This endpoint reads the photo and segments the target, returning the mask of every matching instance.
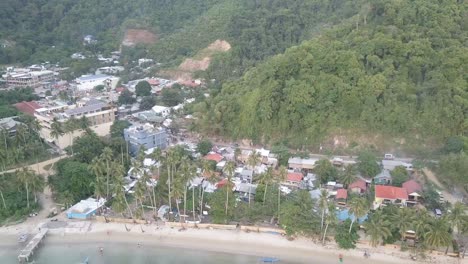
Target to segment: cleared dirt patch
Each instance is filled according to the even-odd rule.
[[[192,81],[192,74],[197,71],[202,71],[206,70],[209,66],[212,58],[216,53],[229,51],[231,49],[231,45],[227,41],[223,40],[217,40],[212,43],[206,48],[199,51],[196,55],[191,58],[187,58],[181,63],[177,69],[167,70],[162,73],[176,80],[181,81]]]
[[[157,42],[158,38],[158,36],[154,33],[148,30],[138,29],[128,29],[125,33],[124,40],[123,38],[122,45],[125,46],[133,46],[139,44],[152,44]]]

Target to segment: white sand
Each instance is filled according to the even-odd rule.
[[[338,255],[343,254],[345,264],[363,264],[380,263],[384,264],[403,263],[417,263],[410,260],[407,253],[400,252],[399,249],[393,249],[382,247],[376,249],[363,245],[358,244],[358,249],[347,251],[337,249],[335,245],[331,244],[325,247],[315,244],[307,239],[300,239],[289,241],[279,235],[264,233],[248,233],[241,231],[231,230],[188,229],[184,231],[167,227],[158,227],[154,225],[140,225],[126,224],[130,231],[126,231],[125,224],[90,222],[70,222],[67,228],[51,229],[50,232],[53,237],[53,241],[72,243],[106,242],[110,239],[114,242],[134,244],[140,243],[144,245],[158,245],[181,248],[237,254],[274,257],[304,263],[310,263],[331,264],[338,263]],[[455,258],[439,257],[430,263],[442,263],[446,264],[459,263]],[[0,235],[11,238],[15,232],[4,228],[0,228]],[[364,248],[372,254],[368,260],[363,257]],[[1,239],[0,246],[4,246],[10,239]]]

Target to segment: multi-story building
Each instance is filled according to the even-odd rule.
[[[131,154],[135,155],[139,150],[142,145],[146,149],[156,148],[165,149],[167,145],[168,138],[166,130],[162,128],[157,128],[150,124],[147,123],[143,125],[135,125],[128,128],[124,130],[124,139],[128,142],[129,146],[129,150]]]
[[[115,89],[116,86],[120,78],[112,76],[103,74],[98,74],[96,75],[84,75],[76,79],[75,78],[76,88],[79,91],[88,91],[99,85],[103,85],[109,88],[110,89]]]
[[[37,69],[35,66],[30,68],[26,68],[10,69],[5,73],[7,74],[1,75],[6,82],[8,86],[15,87],[30,87],[34,88],[43,86],[44,84],[53,80],[55,75],[53,71],[41,69]]]
[[[64,124],[69,120],[74,118],[78,120],[84,116],[88,120],[90,128],[99,136],[107,136],[110,132],[110,128],[115,119],[115,109],[104,102],[94,99],[89,99],[85,98],[73,105],[68,105],[64,103],[57,102],[53,105],[41,108],[35,110],[35,116],[41,124],[41,135],[46,141],[53,142],[62,149],[72,144],[73,138],[77,137],[82,135],[84,131],[78,129],[70,133],[54,138],[51,134],[52,123],[56,121]]]

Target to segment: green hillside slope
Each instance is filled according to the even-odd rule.
[[[205,103],[200,104],[197,109],[200,113],[199,129],[236,138],[249,138],[259,141],[269,142],[286,137],[290,144],[299,146],[305,143],[317,143],[325,136],[337,129],[384,133],[412,138],[423,135],[443,138],[450,135],[466,135],[468,131],[468,34],[467,4],[463,1],[449,0],[425,0],[397,1],[377,0],[361,10],[359,14],[335,27],[324,34],[270,59],[247,72],[241,79],[224,84],[219,94]]]

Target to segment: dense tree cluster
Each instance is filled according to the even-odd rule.
[[[301,146],[308,141],[317,143],[325,135],[339,128],[413,137],[417,134],[427,136],[442,137],[467,133],[467,92],[466,65],[468,51],[463,41],[467,38],[466,22],[466,3],[458,1],[432,1],[406,1],[400,2],[372,1],[364,11],[317,37],[268,60],[247,72],[241,79],[224,84],[219,95],[200,105],[198,110],[203,114],[199,124],[201,129],[237,138],[249,138],[265,142],[286,137],[292,145]]]

